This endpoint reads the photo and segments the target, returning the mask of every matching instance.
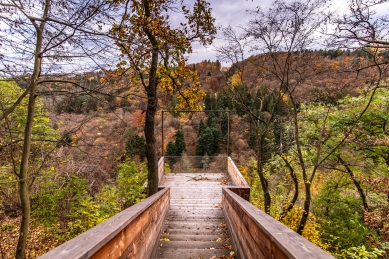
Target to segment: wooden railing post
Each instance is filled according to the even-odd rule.
[[[159,159],[158,164],[158,183],[161,182],[162,176],[163,178],[164,170],[164,158],[163,156]]]

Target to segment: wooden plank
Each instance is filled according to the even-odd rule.
[[[246,217],[237,213],[233,207],[233,203],[232,205],[228,200],[228,204],[222,207],[226,209],[226,218],[230,222],[231,226],[228,228],[233,228],[235,233],[239,236],[235,236],[239,241],[238,255],[243,258],[254,259],[264,259],[271,258],[270,253],[262,250],[258,246],[258,245],[252,237],[249,229],[245,225]]]
[[[254,232],[251,235],[256,243],[260,245],[263,240],[264,236],[271,241],[271,245],[270,250],[271,256],[266,258],[299,258],[324,259],[335,258],[323,250],[307,240],[257,208],[234,193],[226,188],[223,188],[223,208],[228,214],[227,218],[236,217],[237,214],[241,219],[242,224],[236,224],[236,230],[241,234],[246,230]],[[268,244],[264,243],[266,249],[269,249]],[[243,228],[239,228],[239,226],[246,226]],[[231,219],[232,225],[235,223]],[[242,235],[247,237],[250,235]],[[239,256],[244,257],[244,255]]]
[[[63,244],[38,258],[45,259],[69,259],[67,258],[77,259],[90,258],[100,250],[105,254],[103,258],[111,258],[116,256],[118,251],[123,251],[125,247],[134,238],[130,235],[135,235],[141,232],[140,227],[141,224],[138,219],[141,214],[150,209],[153,205],[158,204],[158,206],[165,206],[167,211],[169,204],[169,197],[170,193],[168,188],[121,212],[102,223]],[[112,249],[104,247],[108,244],[112,245]],[[124,235],[124,233],[131,233],[128,235]]]

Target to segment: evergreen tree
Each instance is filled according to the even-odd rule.
[[[226,136],[228,133],[228,117],[227,113],[222,113],[221,124],[221,132],[223,136]]]
[[[176,155],[176,147],[174,142],[170,141],[169,141],[167,145],[166,156],[167,156],[171,157]]]
[[[205,148],[205,141],[206,143],[205,139],[202,134],[197,136],[199,137],[198,138],[196,146],[196,156],[203,156],[205,152],[204,150]],[[205,130],[204,131],[205,133]]]
[[[223,140],[222,135],[222,133],[218,127],[211,127],[213,139],[212,154],[216,154],[220,152],[220,144]]]
[[[172,168],[174,163],[175,163],[175,159],[176,149],[174,142],[170,141],[169,141],[167,145],[166,154],[166,158],[168,165],[169,163],[170,168]]]
[[[130,129],[127,134],[129,134],[128,135],[125,147],[126,151],[126,155],[131,158],[132,158],[136,155],[138,155],[141,161],[145,158],[146,154],[146,142],[144,137],[142,136],[137,135],[133,133],[132,129]]]
[[[128,133],[127,134],[127,139],[125,147],[126,153],[127,156],[131,158],[135,155],[135,148],[136,144],[134,136],[136,136],[135,135],[132,130],[133,129],[129,129]]]
[[[199,124],[198,133],[198,137],[201,136],[204,131],[205,131],[206,127],[203,120],[201,119]]]
[[[251,149],[256,150],[257,144],[256,145],[257,139],[257,133],[256,135],[255,131],[252,130],[252,132],[251,130],[249,136],[248,140],[248,144]]]
[[[207,120],[206,124],[208,127],[212,127],[215,123],[216,121],[216,117],[214,112],[212,112],[208,114],[207,117],[208,117]]]
[[[223,110],[227,108],[228,106],[224,101],[224,99],[222,95],[220,94],[216,97],[217,101],[217,109],[219,110]]]
[[[144,137],[142,136],[136,135],[135,137],[136,149],[137,155],[139,155],[141,161],[143,161],[146,156],[146,142]]]
[[[182,156],[183,153],[186,149],[186,145],[183,132],[180,128],[175,134],[176,140],[174,146],[175,144],[175,155],[178,156]]]
[[[214,137],[214,133],[212,128],[211,127],[207,127],[204,132],[202,138],[202,144],[204,145],[203,152],[202,156],[203,155],[207,154],[211,156],[214,154],[214,144],[215,142]]]

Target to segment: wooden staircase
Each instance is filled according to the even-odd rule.
[[[159,160],[158,166],[159,186],[161,190],[155,194],[121,212],[43,255],[39,259],[90,259],[113,258],[142,259],[154,258],[211,259],[231,259],[235,258],[248,259],[334,259],[334,257],[248,202],[250,195],[250,188],[231,158],[227,157],[227,165],[225,169],[218,169],[222,173],[195,172],[164,173],[164,157]],[[217,160],[215,165],[223,167],[224,160]],[[194,167],[187,170],[196,170]],[[227,225],[231,232],[227,231]],[[232,242],[234,246],[232,251]]]
[[[165,174],[159,186],[170,187],[170,208],[163,226],[157,250],[154,258],[168,258],[197,259],[235,258],[223,211],[221,207],[222,199],[222,191],[221,186],[227,183],[227,177],[222,173],[173,173],[171,174]]]

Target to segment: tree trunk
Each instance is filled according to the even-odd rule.
[[[146,113],[145,125],[144,130],[146,142],[146,156],[148,164],[148,188],[147,195],[150,196],[158,192],[158,165],[156,153],[156,149],[155,142],[156,144],[155,133],[155,117],[157,109],[158,102],[157,95],[157,90],[158,80],[157,75],[159,52],[159,44],[155,36],[150,29],[147,24],[143,29],[146,35],[152,46],[152,52],[150,68],[149,75],[149,83],[146,89],[148,101]],[[150,0],[143,0],[143,7],[145,11],[145,16],[151,19],[150,4]]]
[[[305,194],[306,196],[304,202],[303,210],[303,214],[302,216],[296,232],[301,235],[304,229],[308,219],[310,209],[311,197],[311,183],[306,181],[305,181],[304,185],[305,187]]]
[[[283,219],[293,208],[298,198],[298,194],[299,190],[298,185],[298,181],[297,177],[293,168],[287,159],[281,156],[281,157],[284,161],[289,169],[291,178],[292,178],[294,186],[294,193],[293,197],[291,201],[288,205],[282,212],[280,216],[280,219]]]
[[[37,70],[34,71],[32,82],[30,88],[30,93],[28,105],[28,111],[24,134],[23,149],[20,168],[19,175],[19,192],[22,212],[22,216],[21,223],[19,231],[19,238],[17,246],[15,258],[20,259],[26,259],[25,249],[26,251],[27,237],[29,228],[30,216],[30,200],[28,186],[28,176],[29,158],[31,146],[31,139],[33,124],[35,108],[35,96],[37,85],[38,76],[39,78],[41,58],[37,56],[36,62],[36,66]]]
[[[337,157],[341,164],[343,165],[350,176],[357,190],[360,197],[365,211],[369,211],[369,208],[367,202],[366,197],[360,184],[355,178],[355,177],[351,169],[343,159],[342,159],[340,155],[337,156]]]
[[[156,75],[158,62],[158,48],[154,46],[152,54],[152,61],[150,69],[150,73],[149,77],[150,79],[149,84],[146,90],[147,94],[148,102],[146,114],[145,125],[144,130],[146,142],[146,155],[148,163],[148,196],[152,195],[158,191],[158,169],[155,142],[156,144],[155,133],[155,116],[157,109],[157,105],[158,101],[156,87],[157,89],[157,79]]]
[[[31,91],[29,99],[27,120],[25,128],[24,142],[23,146],[23,150],[20,169],[19,176],[19,192],[22,212],[22,216],[21,223],[19,231],[19,236],[15,258],[20,259],[25,259],[26,257],[25,251],[26,249],[28,230],[29,232],[30,212],[30,200],[28,186],[28,170],[29,158],[31,143],[31,138],[35,106],[35,99],[33,91]]]
[[[44,20],[46,19],[51,7],[51,0],[46,0],[42,19],[43,20],[38,27],[35,20],[31,20],[36,30],[36,43],[34,57],[34,63],[33,72],[31,78],[31,83],[29,87],[29,92],[28,111],[24,133],[23,147],[19,175],[19,191],[22,213],[21,223],[19,231],[19,237],[15,255],[15,259],[25,259],[26,255],[25,250],[26,250],[28,231],[29,231],[30,215],[31,210],[30,205],[30,201],[28,183],[29,155],[30,157],[32,131],[33,127],[35,108],[35,101],[39,78],[41,73],[42,59],[43,55],[42,51],[43,35],[43,30],[44,32],[46,22]]]
[[[257,172],[260,179],[261,185],[263,191],[264,199],[264,208],[266,213],[270,215],[271,195],[270,197],[268,182],[266,178],[265,177],[263,170],[263,160],[262,156],[263,150],[263,146],[265,139],[265,137],[261,134],[258,145],[257,156]]]

